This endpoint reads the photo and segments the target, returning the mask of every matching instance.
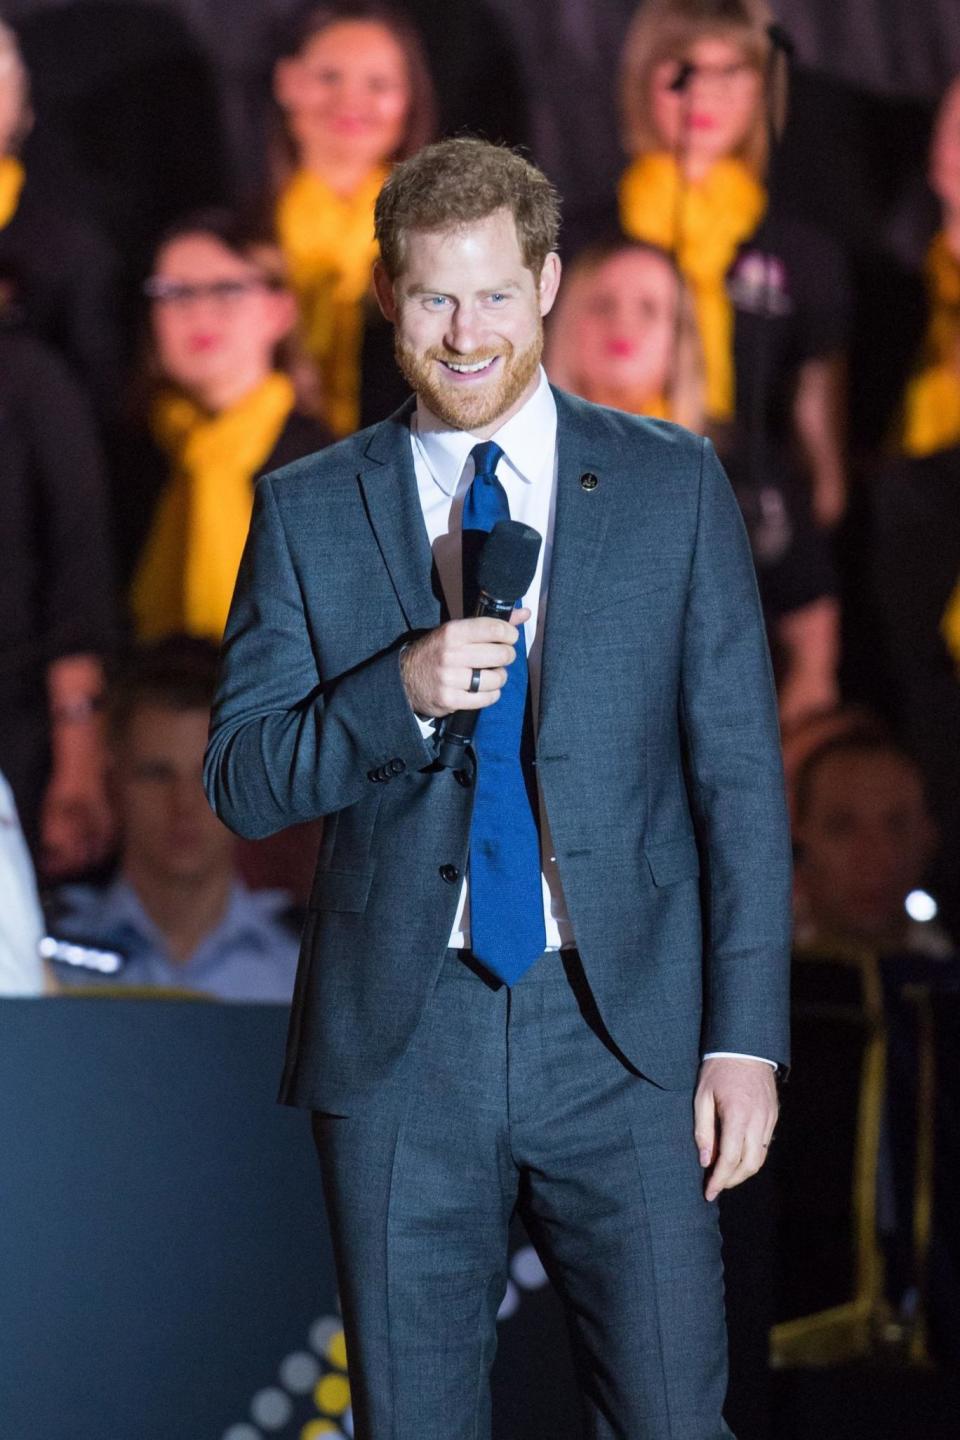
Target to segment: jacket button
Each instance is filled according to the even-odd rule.
[[[589,492],[595,490],[599,484],[599,480],[596,474],[592,472],[584,472],[580,477],[580,485],[583,490]]]
[[[399,758],[394,758],[389,763],[389,770],[394,775],[398,775],[404,772],[406,768],[405,762]]]
[[[444,864],[439,867],[439,873],[441,877],[446,883],[453,884],[457,883],[460,878],[460,873],[458,868],[451,864]]]
[[[371,770],[367,772],[367,778],[372,782],[377,782],[381,778],[376,770]]]

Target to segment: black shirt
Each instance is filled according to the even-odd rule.
[[[105,483],[99,445],[85,395],[59,356],[30,335],[0,329],[0,709],[43,695],[45,669],[53,660],[73,654],[104,654],[112,645],[114,634],[112,571]]]

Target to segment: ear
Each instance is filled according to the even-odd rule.
[[[379,258],[374,264],[373,273],[373,282],[378,304],[385,318],[391,323],[396,323],[397,308],[393,284],[384,267],[382,262]]]
[[[278,60],[274,67],[272,86],[274,99],[282,110],[287,111],[295,107],[299,96],[302,71],[302,63],[297,57]]]
[[[278,343],[286,338],[295,328],[298,318],[298,308],[296,298],[292,292],[284,289],[273,292],[270,296],[270,306],[274,343]]]
[[[561,261],[556,252],[549,252],[545,259],[538,283],[539,306],[541,318],[549,313],[553,306],[559,286],[561,273]]]

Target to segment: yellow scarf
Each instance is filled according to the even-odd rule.
[[[320,371],[328,421],[338,437],[353,432],[359,421],[359,376],[363,321],[363,302],[370,288],[372,266],[378,252],[373,236],[374,203],[389,170],[378,166],[351,197],[338,196],[318,175],[302,170],[295,173],[280,196],[276,216],[277,231],[300,304],[307,348]]]
[[[659,151],[638,158],[624,171],[619,188],[620,218],[626,234],[675,253],[679,267],[693,290],[706,367],[706,405],[709,418],[718,421],[731,419],[734,407],[733,314],[725,282],[739,246],[753,234],[766,208],[766,190],[743,162],[730,158],[716,161],[702,180],[685,182],[674,156]]]
[[[919,457],[960,444],[960,263],[949,250],[943,233],[935,237],[927,254],[925,272],[930,316],[924,344],[922,368],[908,385],[905,398],[902,449],[907,455]]]
[[[21,192],[25,179],[24,167],[19,160],[12,156],[2,156],[0,160],[0,228],[4,228],[10,222],[17,210]]]
[[[179,631],[219,639],[223,632],[252,511],[253,477],[270,454],[294,405],[294,389],[287,375],[272,373],[231,408],[212,416],[187,397],[174,391],[159,395],[150,420],[155,437],[172,461],[173,475],[161,497],[132,589],[131,601],[139,638],[148,640]]]

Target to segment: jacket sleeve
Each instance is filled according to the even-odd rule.
[[[703,1052],[740,1052],[789,1063],[789,975],[791,932],[791,859],[775,693],[751,553],[735,497],[710,442],[703,440],[701,454],[699,508],[684,627],[681,698],[690,784],[704,867],[705,952]]]
[[[270,477],[257,485],[251,527],[240,568],[223,644],[220,675],[204,766],[204,786],[213,809],[233,831],[257,839],[290,825],[345,809],[367,794],[378,769],[421,769],[434,758],[403,689],[398,656],[404,637],[338,677],[321,676],[309,635],[302,594],[293,566]]]

